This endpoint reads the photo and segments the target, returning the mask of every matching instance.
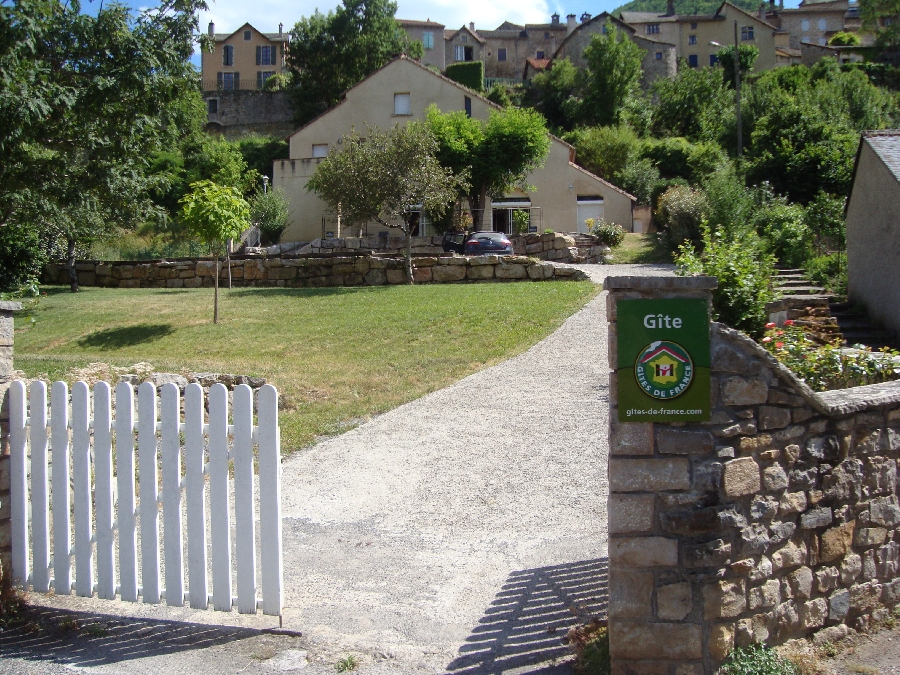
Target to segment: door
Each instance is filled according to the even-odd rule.
[[[576,231],[580,233],[588,233],[588,229],[585,223],[586,220],[592,218],[596,220],[604,218],[604,207],[602,199],[582,200],[579,198],[577,205],[577,227]]]

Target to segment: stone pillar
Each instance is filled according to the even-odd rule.
[[[8,437],[9,431],[9,407],[8,394],[13,368],[13,311],[21,309],[21,304],[14,302],[0,301],[0,563],[2,567],[0,578],[5,578],[11,567],[11,533],[9,495],[10,486]]]
[[[692,464],[692,443],[712,445],[711,435],[678,437],[671,447],[655,443],[658,425],[647,423],[618,423],[617,377],[614,371],[610,376],[610,437],[608,521],[609,525],[609,628],[613,675],[701,675],[706,671],[708,632],[703,620],[702,608],[693,606],[692,580],[681,564],[680,537],[662,524],[659,515],[673,501],[686,499],[692,486],[692,474],[700,469]],[[606,279],[610,369],[617,368],[617,302],[623,299],[701,298],[711,302],[711,292],[717,285],[716,279],[708,277],[611,277]]]

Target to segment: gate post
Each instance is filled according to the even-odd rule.
[[[13,366],[13,312],[22,308],[18,302],[0,301],[0,579],[4,579],[11,571],[11,537],[9,451],[8,442],[9,430],[9,399],[8,392],[12,378]]]
[[[678,526],[662,522],[661,514],[683,500],[694,502],[692,491],[703,469],[692,455],[713,451],[711,435],[674,431],[681,436],[673,443],[663,442],[653,421],[620,421],[619,404],[619,303],[623,300],[693,300],[689,305],[702,316],[694,325],[703,325],[707,347],[705,381],[709,383],[708,308],[718,280],[708,277],[607,277],[607,315],[609,322],[610,408],[608,521],[609,525],[609,633],[613,675],[703,675],[709,666],[708,641],[700,607],[694,607],[692,583],[684,568],[684,551],[679,550]],[[636,379],[638,360],[660,346],[655,336],[634,338],[627,337],[631,369],[626,371],[631,381]],[[706,417],[688,415],[687,420],[709,419],[709,384],[702,385],[696,375],[681,401],[687,400],[689,393],[706,397],[706,404],[695,404],[704,409]],[[666,337],[673,358],[678,359],[680,339]],[[682,394],[676,389],[656,393],[678,399]],[[685,422],[666,422],[666,428],[683,426]],[[632,347],[638,350],[639,358],[630,355]],[[644,325],[653,324],[655,320],[643,318]],[[662,371],[685,374],[683,370]],[[631,389],[642,395],[630,381]]]

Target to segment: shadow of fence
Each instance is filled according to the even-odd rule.
[[[569,672],[569,665],[558,662],[571,654],[566,641],[567,632],[571,627],[589,622],[592,618],[605,618],[608,604],[608,562],[605,557],[595,560],[586,561],[512,572],[457,656],[446,668],[450,672],[484,675],[525,669],[529,672]],[[542,664],[537,670],[527,667]]]

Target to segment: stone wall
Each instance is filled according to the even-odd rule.
[[[340,255],[328,257],[282,257],[274,258],[240,257],[230,261],[233,286],[326,287],[401,284],[406,283],[405,260],[396,258],[384,258],[368,255],[347,256]],[[440,257],[422,256],[414,259],[414,276],[416,283],[444,283],[474,281],[539,281],[557,279],[578,280],[587,279],[586,274],[580,270],[520,256],[486,256],[468,257],[444,255]],[[76,262],[80,285],[128,288],[193,288],[214,286],[215,264],[213,260],[182,259],[170,261],[138,262],[80,261]],[[45,284],[68,284],[68,273],[63,262],[45,265],[40,281]],[[227,283],[228,270],[223,260],[220,269],[220,283]]]
[[[863,630],[900,602],[900,509],[898,505],[897,472],[900,455],[900,381],[816,394],[744,334],[715,323],[711,324],[711,421],[704,423],[617,423],[615,373],[610,382],[611,413],[609,476],[610,642],[614,674],[670,675],[711,674],[734,647],[759,642],[774,644],[820,632],[820,639],[837,639],[853,628]],[[622,298],[707,297],[715,281],[707,278],[618,278],[609,278],[610,366],[615,368],[616,302]]]
[[[204,91],[203,98],[208,110],[209,100],[217,100],[217,113],[208,113],[208,129],[220,131],[230,137],[242,133],[251,132],[282,136],[292,133],[297,128],[293,123],[293,116],[287,92],[282,91],[274,92],[251,90],[236,90],[232,91]]]
[[[11,532],[9,494],[10,487],[8,438],[9,432],[9,408],[8,391],[11,381],[13,370],[13,312],[21,308],[20,303],[0,301],[0,578],[5,578],[11,569]]]

